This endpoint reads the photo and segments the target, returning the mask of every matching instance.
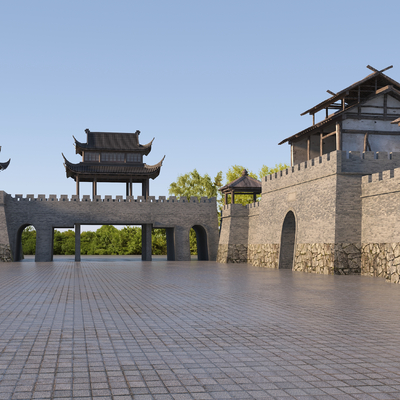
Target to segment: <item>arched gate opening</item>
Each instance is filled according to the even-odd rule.
[[[293,264],[295,247],[296,225],[295,214],[291,211],[289,211],[286,216],[283,223],[281,238],[280,250],[279,265],[279,269],[293,269]]]
[[[24,231],[25,231],[24,246],[29,247],[28,254],[35,254],[36,248],[36,232],[34,227],[30,224],[24,224],[19,228],[17,232],[16,245],[16,251],[14,255],[14,261],[20,261],[24,259],[24,253],[22,244]]]
[[[198,260],[204,261],[208,261],[209,260],[208,251],[207,234],[205,228],[200,225],[195,225],[191,228],[195,231],[196,236]]]

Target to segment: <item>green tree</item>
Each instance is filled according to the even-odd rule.
[[[183,175],[179,175],[176,182],[171,183],[169,189],[169,194],[177,196],[178,198],[183,197],[187,197],[189,201],[191,196],[196,196],[200,200],[201,197],[218,197],[219,193],[218,190],[222,183],[222,171],[218,172],[213,181],[208,174],[203,175],[205,176],[200,175],[195,168],[193,171]]]
[[[280,163],[279,164],[275,164],[275,166],[274,168],[270,168],[265,165],[264,164],[259,172],[259,179],[262,179],[263,177],[277,172],[289,168],[289,165]]]
[[[189,237],[190,249],[190,254],[193,255],[197,255],[197,239],[196,234],[193,228],[190,231]]]
[[[167,250],[166,233],[165,229],[153,229],[152,232],[152,254],[155,255],[163,255],[167,254]]]
[[[90,231],[85,231],[81,233],[81,254],[86,255],[94,255],[96,251],[96,232]]]
[[[119,255],[119,250],[118,239],[119,233],[118,229],[111,225],[104,225],[96,231],[95,242],[96,246],[95,250],[95,254],[100,255]]]
[[[36,246],[36,230],[31,226],[27,226],[23,231],[21,235],[22,248],[23,254],[28,255],[33,255],[35,254]]]
[[[140,255],[142,252],[142,231],[140,227],[136,227],[126,226],[121,231],[122,240],[121,241],[124,245],[126,249],[124,254],[135,255]]]
[[[61,254],[66,255],[71,255],[75,254],[75,232],[72,230],[67,230],[62,233],[63,235],[63,239],[61,249]]]

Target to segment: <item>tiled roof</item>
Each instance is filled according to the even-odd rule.
[[[141,131],[137,131],[134,133],[100,132],[92,132],[87,129],[85,132],[87,133],[87,142],[85,143],[80,142],[74,137],[77,153],[81,154],[82,150],[92,150],[97,151],[101,150],[106,151],[128,151],[139,152],[147,155],[151,150],[151,146],[154,139],[146,145],[141,145],[138,138]]]
[[[224,193],[233,191],[236,192],[250,192],[257,191],[261,192],[261,188],[262,186],[261,182],[256,179],[249,176],[247,170],[242,170],[242,176],[235,180],[220,188],[219,190]]]
[[[67,172],[67,177],[74,176],[77,174],[82,175],[115,175],[115,177],[124,176],[133,176],[145,178],[150,178],[154,179],[159,174],[164,158],[156,165],[139,164],[111,164],[93,163],[83,162],[76,164],[69,162],[63,154],[65,162],[64,164]]]
[[[1,171],[5,170],[9,165],[11,160],[10,158],[7,162],[1,163],[0,164],[0,171]]]

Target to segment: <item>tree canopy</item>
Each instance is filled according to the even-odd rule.
[[[200,200],[201,197],[217,197],[219,194],[218,189],[222,184],[222,171],[219,171],[212,181],[211,177],[207,174],[203,175],[203,176],[198,173],[197,168],[192,171],[183,175],[179,175],[176,181],[170,184],[169,190],[169,194],[177,196],[178,198],[183,197],[187,197],[189,201],[191,196],[196,196]]]
[[[211,177],[208,174],[200,175],[196,168],[193,171],[182,175],[179,175],[176,181],[170,184],[169,190],[169,194],[177,196],[178,198],[183,197],[190,199],[191,196],[195,196],[200,199],[202,197],[216,197],[219,210],[222,208],[223,204],[222,196],[218,189],[223,186],[222,177],[223,175],[221,170],[212,181]],[[288,165],[280,163],[271,168],[265,165],[263,165],[257,174],[240,165],[232,165],[226,173],[226,180],[225,185],[239,178],[242,174],[243,169],[247,169],[249,176],[260,180],[265,176],[279,171],[288,168]],[[251,203],[253,200],[253,194],[249,195],[235,195],[235,203],[240,203],[244,205]]]
[[[126,226],[120,230],[110,225],[104,225],[95,231],[85,231],[81,233],[81,254],[86,255],[140,255],[142,251],[142,235],[140,227],[130,226]],[[62,232],[54,230],[53,255],[71,255],[75,254],[75,233],[72,229]],[[152,255],[167,255],[167,246],[165,229],[152,229]],[[21,239],[22,243],[23,254],[28,255],[34,255],[36,250],[36,231],[32,226],[28,226],[22,233]],[[189,235],[191,255],[197,255],[197,245],[196,234],[192,228]]]

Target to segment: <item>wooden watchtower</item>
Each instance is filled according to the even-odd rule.
[[[378,70],[368,65],[367,68],[373,71],[370,75],[336,93],[326,90],[332,96],[301,114],[302,115],[308,114],[312,116],[312,125],[305,129],[283,140],[279,144],[288,142],[291,146],[291,164],[294,165],[336,150],[366,152],[364,151],[384,152],[400,151],[400,132],[397,126],[391,123],[394,119],[400,117],[400,83],[382,73],[393,66]],[[316,116],[321,110],[322,116],[320,121],[316,121]]]

